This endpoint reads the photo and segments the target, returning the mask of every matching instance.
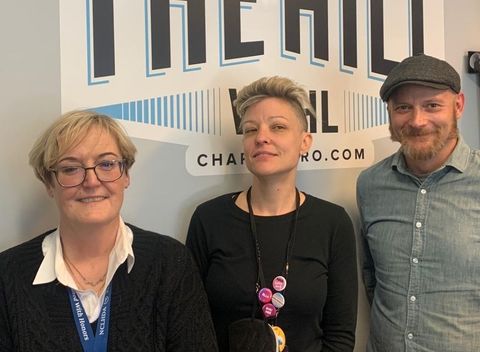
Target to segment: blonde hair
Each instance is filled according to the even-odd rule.
[[[264,77],[257,80],[242,88],[239,92],[234,104],[237,112],[240,118],[240,130],[243,125],[243,118],[246,112],[251,106],[260,101],[267,98],[272,97],[283,99],[292,106],[300,120],[304,131],[307,131],[308,125],[306,115],[306,110],[314,116],[315,112],[308,98],[307,92],[300,86],[288,78],[276,76]]]
[[[91,128],[96,127],[109,134],[116,140],[118,146],[122,157],[125,161],[126,170],[128,171],[135,161],[136,148],[120,124],[112,118],[92,111],[82,110],[65,113],[58,119],[37,139],[29,153],[29,164],[33,167],[35,175],[39,179],[46,185],[51,185],[52,180],[51,175],[52,168],[56,165],[59,160],[67,151],[76,146],[84,139]]]

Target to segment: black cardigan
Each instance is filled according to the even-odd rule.
[[[131,272],[127,273],[126,261],[119,267],[112,280],[112,295],[110,325],[108,344],[108,351],[129,351],[208,352],[217,351],[214,332],[203,287],[192,259],[185,247],[173,238],[150,232],[128,225],[134,233],[133,248],[135,256],[135,263]],[[43,240],[52,230],[0,254],[0,351],[36,351],[82,351],[81,345],[72,315],[67,288],[56,280],[47,284],[31,285],[43,259],[41,246]]]

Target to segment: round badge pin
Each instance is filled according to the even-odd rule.
[[[287,281],[285,277],[280,275],[274,278],[272,284],[273,288],[277,291],[282,291],[286,288],[287,282]]]
[[[272,326],[272,331],[273,329],[276,338],[277,344],[277,350],[281,352],[284,351],[284,350],[286,346],[286,339],[285,335],[283,331],[280,327],[276,326]]]
[[[273,305],[278,309],[282,308],[285,304],[285,299],[283,295],[279,292],[274,293],[271,300]]]
[[[258,298],[260,302],[265,304],[270,302],[272,298],[272,291],[268,288],[262,288],[258,293]]]
[[[271,303],[267,303],[262,307],[262,311],[265,318],[272,318],[276,316],[277,312],[276,308]]]

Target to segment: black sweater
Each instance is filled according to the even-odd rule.
[[[286,303],[279,315],[277,323],[285,332],[289,352],[352,351],[354,346],[357,305],[357,279],[355,238],[351,220],[343,208],[323,200],[308,195],[300,208],[295,242],[291,260],[285,299]],[[249,215],[234,204],[235,193],[218,197],[199,206],[192,216],[186,243],[197,261],[210,303],[220,351],[228,352],[228,325],[234,321],[251,315],[257,271],[253,239],[250,228]],[[282,274],[286,248],[294,212],[279,216],[255,216],[266,282],[270,284],[275,276]]]
[[[208,352],[217,351],[214,334],[205,294],[195,266],[186,248],[176,240],[128,225],[134,233],[133,248],[135,256],[135,263],[131,272],[127,273],[126,262],[119,267],[112,280],[112,295],[108,351],[129,351]],[[69,301],[67,288],[57,281],[40,285],[31,285],[43,259],[41,246],[43,239],[50,231],[0,254],[0,351],[40,352],[45,351],[82,351],[80,340],[78,336]]]

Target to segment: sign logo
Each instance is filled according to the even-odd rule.
[[[62,111],[85,108],[105,113],[120,120],[131,136],[186,146],[185,168],[193,175],[208,175],[246,172],[238,127],[239,120],[232,105],[239,88],[263,76],[279,75],[289,77],[304,86],[316,111],[309,119],[309,129],[315,139],[310,152],[299,160],[299,169],[314,169],[367,167],[375,160],[372,140],[388,136],[388,116],[385,105],[378,96],[378,90],[386,75],[397,62],[407,56],[422,52],[442,58],[444,51],[443,24],[443,1],[419,0],[384,1],[380,0],[257,0],[214,0],[147,0],[141,1],[78,0],[60,3],[62,103]]]

